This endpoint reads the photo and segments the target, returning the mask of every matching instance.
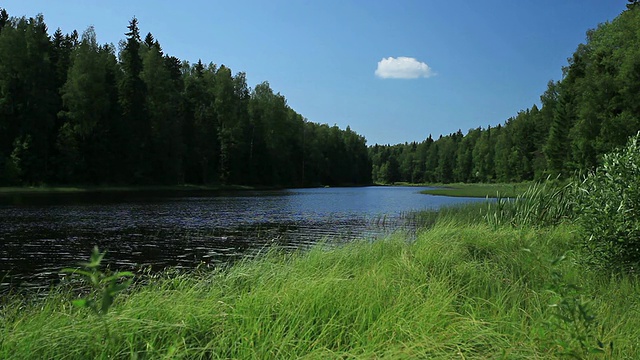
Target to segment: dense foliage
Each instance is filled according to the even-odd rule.
[[[596,266],[637,272],[637,267],[640,262],[640,134],[633,137],[624,149],[604,156],[603,163],[596,171],[590,174],[578,185],[577,210],[582,227],[585,231],[583,238],[583,243],[588,261]]]
[[[76,31],[66,35],[59,29],[50,37],[42,15],[31,18],[10,18],[5,10],[0,9],[0,185],[27,185],[47,183],[106,184],[227,184],[281,186],[337,185],[370,183],[371,171],[365,138],[352,131],[310,122],[288,106],[285,97],[273,91],[267,81],[249,89],[244,72],[234,74],[225,65],[190,63],[164,53],[158,41],[150,33],[142,40],[136,18],[132,19],[117,54],[114,45],[99,45],[93,28],[89,28],[80,37]]]
[[[55,183],[98,184],[233,184],[297,186],[407,182],[415,183],[490,182],[515,182],[560,177],[594,169],[605,154],[622,145],[640,128],[640,7],[631,1],[626,11],[612,21],[587,32],[586,44],[580,44],[564,69],[561,81],[550,81],[540,103],[498,125],[457,132],[435,139],[430,136],[420,143],[366,146],[366,140],[355,132],[310,122],[288,106],[285,98],[264,82],[250,89],[242,72],[234,75],[227,66],[198,62],[193,65],[164,53],[158,41],[149,32],[143,40],[135,17],[117,51],[113,45],[99,45],[93,28],[65,35],[59,30],[49,37],[43,17],[11,19],[3,9],[0,13],[0,185]]]
[[[574,358],[637,359],[640,355],[637,343],[640,326],[640,317],[631,316],[640,304],[638,278],[624,274],[614,278],[605,272],[593,271],[579,260],[579,252],[572,251],[581,240],[577,226],[569,222],[551,226],[546,216],[527,217],[532,205],[547,200],[543,195],[554,189],[537,187],[530,191],[534,197],[504,203],[507,212],[480,202],[420,215],[431,221],[430,231],[421,231],[412,242],[401,235],[383,241],[357,241],[328,249],[326,242],[306,251],[287,253],[275,249],[257,258],[237,262],[232,266],[215,270],[203,268],[184,274],[176,270],[157,275],[145,274],[142,281],[117,296],[110,310],[97,315],[85,307],[70,306],[84,286],[75,282],[51,290],[47,295],[26,299],[12,296],[0,309],[0,357],[9,359],[166,358],[196,359],[205,358],[396,358],[539,359]],[[555,196],[552,201],[560,203],[565,200]]]
[[[496,127],[470,129],[465,136],[461,131],[434,140],[431,136],[419,143],[408,143],[391,146],[387,145],[370,147],[374,181],[388,183],[401,181],[417,183],[424,182],[516,182],[526,180],[542,180],[550,176],[568,177],[571,173],[591,170],[601,162],[603,155],[624,144],[628,138],[640,130],[640,30],[640,9],[635,2],[630,2],[628,9],[611,22],[599,25],[596,29],[588,31],[586,44],[579,45],[563,72],[563,80],[549,82],[547,90],[541,96],[541,109],[536,104]]]

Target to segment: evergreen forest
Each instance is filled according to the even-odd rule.
[[[502,124],[471,129],[464,135],[461,130],[434,140],[431,135],[423,141],[394,145],[374,145],[368,149],[373,165],[373,180],[382,183],[404,182],[419,183],[490,182],[516,182],[559,177],[566,178],[574,174],[592,170],[600,163],[603,155],[625,145],[629,136],[634,135],[640,130],[640,7],[636,1],[630,1],[627,10],[610,22],[588,31],[586,43],[579,45],[563,70],[563,78],[558,81],[549,81],[546,91],[540,96],[541,108],[534,104],[531,108],[522,111]]]
[[[199,184],[303,187],[307,186],[388,183],[516,182],[559,177],[564,178],[596,168],[603,155],[624,145],[629,137],[640,131],[640,7],[634,1],[614,20],[587,31],[585,44],[580,44],[563,69],[562,80],[550,81],[539,102],[498,125],[455,132],[435,139],[430,135],[423,142],[367,146],[365,138],[350,129],[311,122],[288,106],[285,96],[275,92],[266,81],[249,88],[244,72],[233,73],[229,67],[200,61],[193,64],[164,53],[160,44],[150,32],[142,38],[136,17],[131,20],[119,45],[97,43],[94,28],[65,35],[59,28],[51,36],[41,14],[31,18],[10,16],[5,10],[0,10],[0,185],[84,184],[95,185]]]
[[[158,40],[150,32],[142,39],[137,18],[130,20],[125,39],[116,46],[97,43],[95,31],[91,26],[80,35],[76,31],[66,35],[59,29],[50,36],[42,14],[31,18],[9,16],[6,10],[0,8],[0,185],[80,184],[89,185],[205,184],[210,185],[297,186],[371,184],[371,167],[365,138],[351,130],[310,122],[287,105],[286,97],[273,91],[267,81],[249,88],[244,72],[233,73],[228,66],[199,62],[192,64],[164,53]]]

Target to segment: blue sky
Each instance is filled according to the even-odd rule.
[[[160,43],[166,53],[191,62],[202,61],[228,65],[234,72],[245,71],[250,87],[267,80],[275,91],[283,94],[291,107],[311,121],[351,128],[367,138],[369,144],[391,144],[423,140],[431,134],[435,137],[461,129],[465,134],[470,128],[498,124],[537,103],[549,80],[561,79],[563,67],[579,43],[584,42],[586,31],[614,18],[625,9],[626,0],[440,0],[391,1],[373,0],[235,0],[220,1],[118,0],[99,1],[77,0],[9,0],[2,4],[12,16],[43,14],[51,34],[58,26],[66,33],[77,29],[80,33],[90,25],[94,25],[100,43],[116,43],[124,37],[129,20],[135,15],[139,19],[142,35],[151,32]]]

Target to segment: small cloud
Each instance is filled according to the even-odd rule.
[[[385,79],[389,78],[396,79],[413,79],[422,77],[427,78],[436,75],[426,63],[421,62],[414,58],[408,57],[388,57],[379,61],[375,74],[378,77]]]

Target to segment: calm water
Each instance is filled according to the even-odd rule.
[[[298,249],[307,247],[321,240],[333,244],[360,238],[373,239],[396,230],[411,230],[404,215],[412,211],[438,208],[444,205],[473,201],[478,199],[440,197],[418,194],[425,188],[409,187],[365,187],[361,188],[329,188],[225,193],[219,194],[174,193],[34,195],[0,199],[0,292],[10,287],[29,288],[47,287],[57,279],[60,268],[72,266],[87,258],[94,244],[108,251],[106,259],[112,268],[134,270],[147,265],[158,270],[168,266],[190,268],[202,263],[215,264],[252,255],[270,246]]]

